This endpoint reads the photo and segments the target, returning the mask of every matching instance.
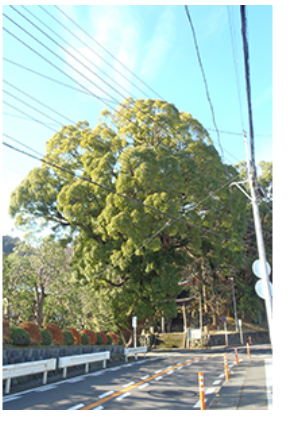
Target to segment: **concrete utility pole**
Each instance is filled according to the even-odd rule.
[[[273,310],[272,301],[272,297],[268,275],[267,270],[267,265],[263,235],[259,211],[258,203],[256,195],[255,186],[255,169],[252,162],[249,158],[248,144],[246,132],[244,130],[244,135],[246,151],[248,171],[248,178],[250,187],[252,207],[255,227],[257,243],[259,258],[261,266],[261,277],[263,284],[263,289],[268,322],[270,339],[272,345],[272,314]]]

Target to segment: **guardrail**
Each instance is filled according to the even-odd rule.
[[[85,373],[88,373],[89,365],[90,363],[99,361],[103,361],[103,368],[107,367],[106,366],[106,361],[110,359],[110,351],[107,351],[103,352],[87,354],[70,356],[64,357],[60,357],[58,360],[58,368],[63,368],[63,378],[66,378],[67,374],[67,368],[70,367],[82,364],[85,364]]]
[[[3,366],[3,370],[2,375],[4,381],[6,378],[5,392],[7,395],[10,391],[11,379],[15,377],[24,376],[39,373],[43,373],[43,384],[47,384],[47,372],[51,370],[56,370],[56,365],[57,359],[53,358],[53,359],[44,360],[8,365]]]
[[[144,353],[144,357],[146,357],[147,347],[145,346],[141,346],[143,347],[129,348],[124,348],[125,361],[128,362],[128,355],[135,355],[135,359],[136,361],[138,357],[138,353]]]

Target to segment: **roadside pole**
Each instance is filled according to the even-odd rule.
[[[251,194],[251,200],[254,220],[256,235],[259,258],[261,266],[261,280],[262,278],[264,296],[267,315],[269,330],[270,341],[272,345],[272,298],[268,276],[267,269],[267,264],[261,224],[258,203],[256,196],[255,187],[255,167],[249,157],[248,145],[246,132],[244,130],[244,136],[246,152],[247,159],[248,175],[249,182]]]
[[[240,334],[240,338],[241,344],[244,344],[243,339],[242,325],[242,321],[241,319],[237,320],[239,321]]]
[[[136,330],[137,322],[136,316],[133,316],[132,319],[132,325],[134,333],[134,348],[138,347],[137,346]]]

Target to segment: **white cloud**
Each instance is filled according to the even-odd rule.
[[[172,9],[168,7],[164,11],[161,15],[158,22],[153,35],[146,47],[146,55],[143,62],[140,74],[145,78],[150,78],[155,76],[158,72],[166,60],[168,51],[170,50],[175,39],[175,18],[174,13]]]

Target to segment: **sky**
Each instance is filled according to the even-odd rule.
[[[18,140],[44,155],[46,143],[61,126],[80,120],[87,120],[91,127],[95,127],[101,111],[105,108],[111,110],[126,97],[143,98],[161,98],[195,117],[209,132],[224,162],[233,164],[246,159],[244,141],[242,134],[243,127],[248,133],[248,120],[239,5],[189,5],[189,12],[193,23],[217,126],[220,132],[220,149],[188,19],[183,5],[100,5],[59,5],[60,9],[92,36],[93,41],[86,35],[53,5],[21,5],[3,6],[2,31],[3,58],[2,65],[2,123],[3,141],[25,150],[11,138]],[[256,165],[262,160],[272,161],[273,73],[273,9],[271,5],[255,6],[247,5],[248,32],[251,90],[255,143]],[[41,163],[2,146],[2,235],[23,236],[14,226],[14,221],[7,215],[11,193],[34,167]],[[31,25],[30,20],[64,47],[64,51]],[[102,102],[88,94],[72,78],[102,99]],[[61,83],[52,81],[31,71],[53,78]],[[75,60],[74,55],[90,69]]]

